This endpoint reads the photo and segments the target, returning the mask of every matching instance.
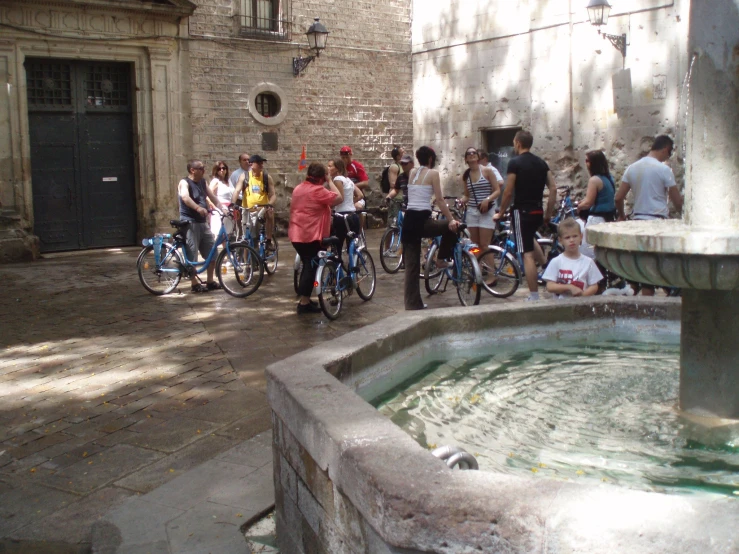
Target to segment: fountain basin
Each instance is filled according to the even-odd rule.
[[[435,345],[452,350],[482,341],[525,340],[624,326],[646,332],[654,326],[680,321],[680,302],[663,299],[596,298],[587,300],[542,302],[524,308],[519,305],[443,310],[400,315],[344,336],[326,346],[318,347],[268,367],[268,399],[272,410],[277,526],[281,550],[288,552],[610,552],[737,552],[739,541],[734,531],[739,523],[739,505],[735,499],[708,495],[671,496],[604,485],[593,485],[474,471],[452,471],[357,395],[357,391],[369,397],[408,378],[402,363]]]
[[[739,233],[731,229],[721,230],[689,227],[679,220],[655,220],[651,221],[631,221],[614,224],[596,225],[588,229],[588,242],[596,246],[596,256],[599,262],[621,276],[639,282],[685,289],[730,291],[739,289]]]

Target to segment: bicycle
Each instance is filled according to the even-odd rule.
[[[265,212],[271,206],[266,204],[258,204],[249,208],[241,207],[242,223],[239,238],[258,252],[260,258],[263,262],[265,271],[270,275],[274,274],[277,268],[278,262],[278,251],[279,249],[277,240],[273,232],[272,243],[272,248],[268,248],[266,235],[265,222]],[[259,229],[256,242],[254,230],[258,227]]]
[[[398,214],[396,221],[388,227],[382,236],[379,249],[381,265],[386,272],[390,274],[397,273],[403,266],[403,259],[401,238],[403,221],[404,221],[405,213],[402,209]],[[421,263],[421,271],[420,278],[424,277],[423,271],[428,258],[428,254],[432,245],[432,239],[422,238]],[[455,199],[454,208],[449,208],[456,219],[462,219],[459,213],[457,197],[444,197],[446,200],[451,199]],[[432,211],[432,217],[438,219],[441,215],[440,209],[434,208]]]
[[[515,237],[510,228],[511,224],[508,219],[507,221],[498,221],[493,240],[487,251],[480,257],[479,261],[483,277],[483,285],[486,291],[497,298],[507,298],[514,294],[525,277],[525,267],[522,254],[518,250]],[[536,240],[543,252],[545,261],[541,268],[541,274],[554,257],[558,256],[564,249],[559,242],[556,228],[550,223],[553,239],[536,237]],[[537,277],[539,285],[545,284],[539,275]]]
[[[190,222],[183,220],[171,220],[170,224],[178,230],[173,234],[158,234],[142,241],[144,248],[139,255],[137,262],[137,270],[140,281],[146,290],[155,295],[164,295],[173,291],[179,284],[183,276],[189,277],[206,271],[215,256],[215,273],[223,289],[232,296],[242,298],[252,294],[260,287],[263,277],[263,266],[257,252],[248,245],[242,242],[231,243],[224,224],[226,218],[234,218],[232,213],[217,212],[221,217],[221,227],[212,248],[203,262],[193,262],[188,259],[185,248],[186,238],[186,229]],[[218,247],[224,243],[224,248],[218,254]],[[167,242],[172,238],[174,242]]]
[[[320,251],[318,255],[318,264],[315,281],[320,307],[327,318],[334,320],[338,318],[343,304],[343,298],[351,294],[354,289],[363,301],[369,301],[375,293],[376,275],[373,259],[359,238],[360,233],[351,232],[347,219],[353,214],[336,214],[343,217],[347,230],[347,235],[350,239],[347,251],[348,270],[345,270],[340,258],[333,249],[341,249],[338,237],[330,237],[322,241],[329,249]]]
[[[451,266],[439,268],[437,262],[438,251],[440,244],[435,240],[430,249],[427,262],[424,269],[424,282],[427,292],[431,295],[445,291],[449,281],[453,282],[457,290],[458,297],[462,306],[479,305],[483,285],[482,276],[476,255],[480,252],[479,247],[466,237],[460,239],[466,229],[466,224],[461,224],[457,231],[458,239],[454,247]]]

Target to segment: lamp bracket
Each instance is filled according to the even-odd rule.
[[[627,34],[618,35],[614,35],[603,33],[599,30],[598,32],[606,39],[621,53],[623,58],[627,57],[626,56],[627,42]]]
[[[307,67],[317,56],[310,55],[312,56],[305,57],[301,56],[293,58],[293,73],[296,77],[300,75]]]

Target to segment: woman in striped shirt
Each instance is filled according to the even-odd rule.
[[[466,220],[472,241],[480,246],[478,257],[486,251],[492,239],[494,229],[493,212],[492,208],[495,200],[500,194],[500,188],[496,177],[492,169],[488,167],[480,166],[478,153],[475,148],[471,147],[465,151],[465,161],[469,166],[462,177],[465,192],[461,200],[467,207]]]

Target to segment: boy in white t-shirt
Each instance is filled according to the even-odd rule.
[[[547,267],[542,278],[546,283],[547,291],[553,294],[558,298],[562,298],[595,295],[598,291],[598,283],[604,277],[592,259],[580,253],[580,247],[582,240],[581,228],[576,220],[572,218],[567,218],[560,223],[558,230],[559,240],[565,249],[563,253],[552,260]]]

